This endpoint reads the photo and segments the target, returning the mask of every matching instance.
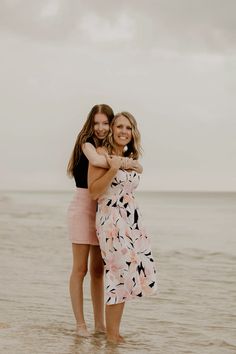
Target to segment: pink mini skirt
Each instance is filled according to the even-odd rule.
[[[68,226],[69,238],[72,243],[81,244],[99,245],[99,243],[96,234],[95,220],[96,218],[96,201],[92,200],[90,195],[88,189],[82,188],[76,188],[75,194],[73,199],[70,204],[68,210]]]

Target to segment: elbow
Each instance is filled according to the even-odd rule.
[[[97,200],[98,198],[97,192],[96,194],[94,190],[90,185],[88,189],[89,190],[90,196],[92,200]]]
[[[95,201],[98,199],[98,195],[94,194],[91,194],[91,199]]]

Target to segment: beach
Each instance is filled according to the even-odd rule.
[[[236,268],[236,193],[138,192],[137,197],[146,227],[152,241],[152,247],[158,271],[158,292],[154,296],[127,302],[125,306],[121,327],[126,343],[116,346],[108,345],[103,335],[93,335],[88,338],[80,338],[76,335],[68,288],[68,281],[72,264],[70,243],[67,236],[66,213],[74,192],[0,192],[0,261],[0,344],[1,354],[50,354],[119,353],[202,354],[225,354],[236,353],[236,284],[235,280]],[[89,274],[85,282],[85,312],[89,330],[93,331],[93,323],[92,308],[89,291]]]

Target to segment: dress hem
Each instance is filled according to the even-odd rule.
[[[145,297],[151,297],[157,294],[157,290],[156,288],[155,292],[154,292],[151,294],[145,294],[140,297],[136,295],[134,296],[130,296],[132,297],[127,298],[122,301],[117,302],[113,303],[104,303],[109,306],[110,305],[114,305],[127,302],[128,301],[137,300],[141,299],[140,300]]]

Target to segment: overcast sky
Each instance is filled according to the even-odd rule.
[[[236,0],[145,0],[118,1],[40,0],[1,0],[0,5],[0,117],[1,121],[0,138],[0,190],[48,189],[73,190],[74,182],[66,177],[66,166],[77,135],[91,107],[98,103],[106,103],[112,106],[115,112],[128,109],[136,117],[141,133],[144,152],[141,162],[144,168],[140,189],[147,190],[236,190],[236,19]]]

